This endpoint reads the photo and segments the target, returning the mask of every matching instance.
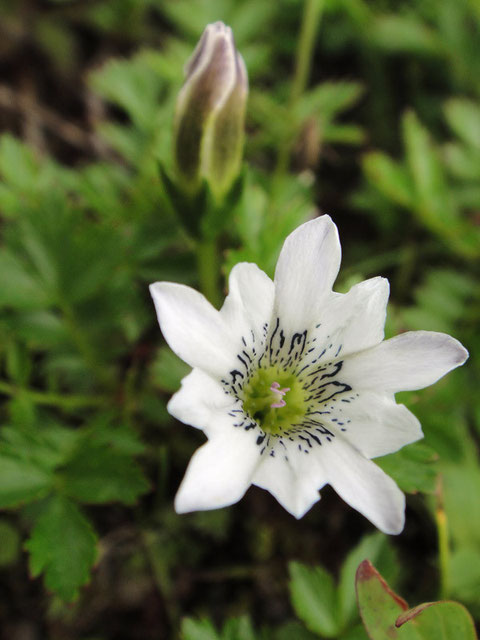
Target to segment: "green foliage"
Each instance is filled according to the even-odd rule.
[[[126,504],[133,504],[141,494],[146,492],[149,487],[142,472],[129,455],[115,450],[110,447],[101,447],[95,448],[89,447],[75,452],[61,470],[61,478],[64,484],[64,490],[67,495],[81,502],[88,503],[103,503],[113,501],[120,501]]]
[[[392,639],[407,640],[429,640],[433,638],[440,638],[446,640],[454,637],[460,640],[477,640],[473,622],[467,610],[460,603],[446,601],[425,603],[411,609],[403,599],[393,592],[383,578],[369,562],[365,561],[358,568],[356,579],[356,587],[360,612],[370,640],[388,640]]]
[[[78,594],[78,589],[88,581],[90,576],[90,570],[96,559],[96,544],[97,538],[88,520],[74,503],[58,496],[44,503],[26,546],[30,553],[30,569],[33,576],[38,576],[41,572],[45,572],[45,583],[47,588],[53,590],[66,600],[73,600]]]
[[[11,622],[25,611],[34,636],[108,639],[135,635],[180,636],[188,640],[311,640],[316,637],[363,640],[368,636],[358,617],[354,588],[356,567],[367,557],[392,584],[401,580],[416,601],[437,599],[440,582],[445,596],[461,600],[480,621],[479,403],[480,115],[480,10],[473,0],[402,3],[356,0],[320,2],[323,12],[307,65],[305,85],[293,90],[302,63],[299,48],[302,13],[309,2],[258,0],[122,0],[25,2],[5,1],[0,9],[0,61],[5,72],[0,88],[0,116],[5,132],[0,137],[0,509],[0,547],[6,632],[14,637],[31,633]],[[285,236],[319,211],[332,214],[341,231],[344,257],[336,290],[344,292],[354,283],[377,274],[390,278],[391,290],[387,335],[418,329],[446,332],[460,339],[472,353],[468,365],[428,389],[397,396],[421,421],[426,440],[375,461],[409,494],[406,533],[397,541],[369,532],[328,496],[300,523],[275,510],[271,497],[252,489],[239,507],[179,517],[172,511],[173,497],[192,450],[204,440],[195,430],[174,425],[165,405],[189,370],[162,341],[147,285],[164,280],[194,285],[218,302],[224,297],[226,276],[238,261],[255,262],[271,276]],[[172,160],[173,113],[185,63],[206,23],[220,19],[231,25],[250,74],[244,169],[225,206],[215,208],[206,189],[198,200],[188,203],[176,184]],[[426,638],[471,637],[471,622],[460,605],[445,602],[408,614],[417,617],[393,628],[404,607],[376,577],[360,606],[364,619],[374,619],[366,601],[373,599],[382,628],[375,637]],[[203,240],[218,241],[209,290],[198,258]],[[44,616],[39,583],[22,589],[22,561],[53,595]],[[447,522],[446,558],[438,556],[435,523],[441,510]],[[99,578],[83,590],[97,561]]]
[[[321,567],[309,568],[297,563],[291,563],[289,567],[290,575],[290,586],[292,603],[298,616],[304,621],[308,629],[324,637],[333,638],[338,635],[339,627],[336,609],[336,595],[333,579],[327,571]]]
[[[376,563],[394,580],[396,569],[395,557],[384,535],[378,533],[364,538],[347,556],[341,568],[338,584],[337,586],[332,576],[322,567],[311,568],[295,562],[289,564],[290,581],[289,585],[292,604],[296,613],[310,631],[325,638],[347,637],[355,637],[356,631],[351,625],[357,620],[354,581],[358,564],[366,558],[372,559]]]
[[[212,623],[207,620],[196,621],[192,619],[187,618],[182,621],[181,636],[183,640],[255,640],[257,636],[255,635],[250,621],[248,617],[245,616],[240,618],[230,618],[225,624],[221,633],[217,633]]]
[[[427,493],[431,493],[435,490],[436,471],[434,463],[438,460],[437,454],[429,447],[421,443],[415,443],[403,448],[399,453],[387,455],[375,461],[384,471],[394,479],[402,490],[408,493],[415,493],[419,491]]]

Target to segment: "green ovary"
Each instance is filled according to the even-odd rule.
[[[305,415],[307,408],[305,400],[305,392],[298,380],[293,374],[272,367],[268,369],[259,368],[243,388],[243,408],[259,425],[266,433],[279,434],[288,430],[294,425],[300,423]],[[271,390],[272,383],[278,383],[281,390],[290,389],[283,396]],[[272,407],[271,404],[277,404],[282,397],[286,405],[281,407]]]

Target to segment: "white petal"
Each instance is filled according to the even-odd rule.
[[[335,410],[329,415],[324,415],[325,423],[337,433],[343,428],[342,437],[346,439],[367,458],[372,458],[389,454],[397,451],[404,446],[418,440],[423,437],[420,422],[405,406],[396,404],[393,398],[386,395],[367,392],[363,392],[349,403],[337,403]]]
[[[327,480],[323,470],[314,456],[301,454],[296,450],[297,444],[286,441],[285,449],[277,443],[274,458],[266,454],[261,463],[256,470],[252,480],[253,484],[269,491],[288,512],[298,519],[302,517],[320,499],[319,490],[326,484]]]
[[[372,522],[378,528],[386,534],[397,534],[402,531],[404,524],[405,497],[393,480],[388,476],[376,465],[365,457],[345,441],[338,437],[326,446],[322,446],[322,461],[330,484],[342,499]]]
[[[177,419],[192,426],[203,430],[209,436],[224,426],[225,417],[234,406],[237,401],[230,395],[225,393],[221,385],[214,379],[199,369],[195,369],[182,380],[180,390],[173,395],[167,406],[169,413]]]
[[[331,290],[340,266],[341,251],[337,228],[329,216],[324,215],[299,227],[287,237],[281,252],[275,271],[276,300],[275,307],[284,329],[291,332],[302,331],[317,321],[325,299]]]
[[[235,339],[218,311],[201,294],[187,286],[165,282],[159,282],[149,286],[154,301],[161,329],[167,342],[173,351],[183,360],[192,367],[197,367],[217,377],[223,376],[235,363],[235,356],[238,346],[239,336]]]
[[[442,333],[422,331],[404,333],[363,352],[351,356],[345,359],[342,372],[342,380],[350,384],[354,390],[364,389],[390,391],[413,390],[422,388],[432,384],[451,370],[463,364],[468,357],[468,353],[460,343],[452,337]]]
[[[196,451],[190,462],[183,480],[175,498],[175,508],[178,513],[184,513],[197,510],[204,510],[220,508],[230,505],[241,499],[250,485],[253,473],[260,460],[260,449],[256,444],[257,434],[231,427],[219,433]]]
[[[247,342],[251,340],[251,331],[254,331],[256,338],[261,338],[264,324],[270,321],[272,313],[274,297],[274,285],[270,278],[253,263],[239,263],[232,269],[229,279],[229,292],[220,313],[226,324],[237,332],[239,336],[244,335]]]
[[[332,348],[327,350],[323,359],[331,359],[334,354],[339,353],[338,357],[342,358],[346,355],[374,346],[383,340],[387,305],[389,293],[389,283],[385,278],[376,277],[354,285],[347,294],[331,293],[324,305],[316,321],[316,325],[311,334],[315,337],[318,348],[323,349],[332,343]]]

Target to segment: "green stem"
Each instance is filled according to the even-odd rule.
[[[220,263],[217,250],[217,244],[216,239],[202,239],[197,246],[197,261],[200,286],[201,290],[209,301],[218,308],[221,301],[219,291],[219,281]]]
[[[294,119],[294,111],[301,96],[306,88],[310,72],[315,42],[315,38],[323,9],[326,0],[305,0],[300,34],[296,56],[295,71],[292,83],[290,98],[288,108],[291,124]],[[275,176],[278,178],[285,174],[287,170],[291,148],[293,141],[288,127],[288,131],[289,135],[282,140],[278,153],[277,164],[275,172]]]
[[[436,492],[436,504],[435,515],[437,527],[439,556],[440,582],[440,598],[447,599],[449,595],[450,554],[447,517],[444,509],[443,500],[443,484],[441,474],[438,478]]]
[[[20,389],[4,381],[0,381],[0,393],[10,396],[14,396],[20,392],[30,399],[36,404],[41,405],[48,405],[67,410],[72,410],[81,408],[102,406],[106,403],[106,398],[102,396],[93,396],[69,395],[57,393],[37,391],[24,388]]]

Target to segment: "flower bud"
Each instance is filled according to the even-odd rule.
[[[207,25],[190,59],[185,66],[186,81],[177,99],[175,124],[175,155],[176,167],[184,189],[195,194],[205,178],[216,200],[222,200],[239,174],[243,150],[245,110],[248,87],[248,80],[244,61],[236,49],[231,29],[220,22]]]

